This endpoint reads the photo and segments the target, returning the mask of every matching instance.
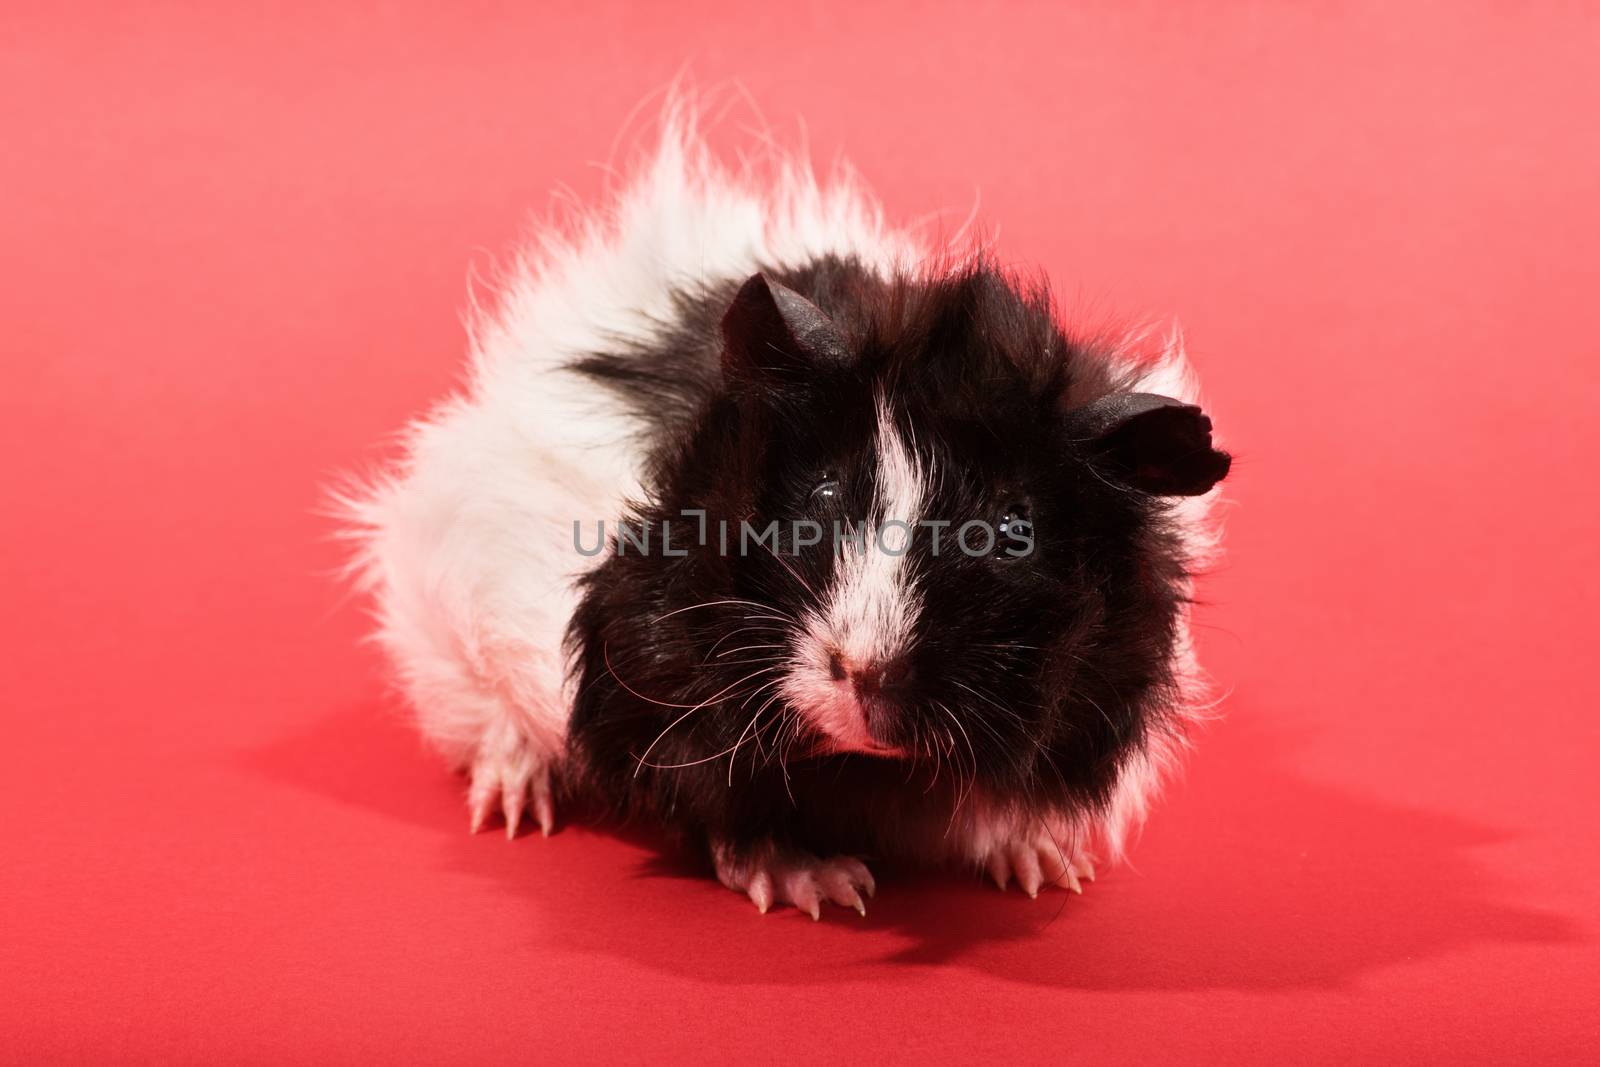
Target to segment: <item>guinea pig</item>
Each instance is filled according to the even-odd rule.
[[[868,863],[963,865],[1034,895],[1050,884],[1078,891],[1098,861],[1119,859],[1198,712],[1197,675],[1187,631],[1192,574],[1215,547],[1206,512],[1231,459],[1217,448],[1178,343],[1151,358],[1135,345],[1065,333],[1045,288],[1000,269],[986,253],[929,253],[847,179],[821,184],[804,165],[781,161],[768,181],[722,168],[681,120],[671,119],[656,155],[604,210],[521,261],[496,312],[476,323],[470,377],[461,391],[411,427],[398,463],[342,498],[387,653],[424,734],[466,777],[471,830],[500,815],[511,837],[528,814],[547,835],[566,797],[657,827],[704,851],[721,882],[766,910],[787,903],[817,919],[826,902],[863,911],[876,886]]]

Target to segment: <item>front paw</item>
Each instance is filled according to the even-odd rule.
[[[512,722],[501,722],[486,732],[469,769],[470,781],[468,800],[471,833],[478,833],[498,807],[503,814],[508,839],[515,837],[525,812],[529,811],[545,837],[555,828],[551,780],[554,755],[526,736]]]
[[[729,889],[746,894],[763,914],[776,905],[789,904],[819,921],[823,900],[852,908],[865,917],[865,905],[862,894],[869,898],[875,894],[875,881],[865,865],[852,857],[840,856],[824,859],[802,851],[766,846],[752,850],[737,850],[725,845],[716,845],[713,852],[718,879]]]
[[[1069,840],[1059,840],[1042,831],[1034,833],[1021,833],[1014,837],[995,842],[982,860],[983,867],[1000,890],[1005,890],[1013,879],[1024,892],[1035,899],[1043,886],[1053,885],[1082,894],[1081,879],[1094,880],[1095,874],[1092,858]]]

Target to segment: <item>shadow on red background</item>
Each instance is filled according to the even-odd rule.
[[[817,937],[809,921],[790,909],[762,918],[712,880],[708,869],[691,856],[657,851],[648,832],[565,825],[550,841],[535,834],[507,843],[495,832],[472,837],[444,771],[419,776],[424,757],[402,721],[373,705],[331,714],[313,730],[246,754],[245,765],[274,781],[438,833],[447,869],[501,882],[509,890],[505,933],[535,951],[549,942],[564,949],[621,958],[657,970],[708,982],[817,984],[880,967],[958,964],[1013,981],[1086,990],[1280,989],[1354,984],[1365,972],[1443,955],[1477,942],[1558,943],[1580,938],[1575,923],[1564,917],[1516,906],[1502,877],[1475,858],[1472,851],[1507,839],[1492,829],[1423,808],[1398,807],[1299,777],[1285,766],[1283,745],[1263,732],[1224,724],[1211,731],[1196,758],[1204,763],[1206,785],[1186,787],[1180,810],[1159,813],[1133,865],[1104,874],[1081,898],[1047,893],[1036,903],[1015,892],[1002,895],[977,879],[946,873],[888,872],[864,923],[837,911],[824,917],[834,929],[885,935],[897,947],[885,954],[884,935],[858,942],[867,952],[842,954],[845,966],[820,969],[813,953],[782,951],[789,940]],[[1210,854],[1220,827],[1283,831]],[[1137,870],[1142,863],[1187,863],[1192,869],[1163,879],[1143,879]],[[1273,826],[1272,811],[1294,812],[1292,825]],[[593,904],[608,900],[600,923]]]

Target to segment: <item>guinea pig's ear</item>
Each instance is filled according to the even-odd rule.
[[[725,344],[722,360],[723,373],[730,380],[793,380],[793,372],[828,365],[843,365],[850,360],[850,351],[840,331],[824,312],[798,293],[757,273],[743,284],[722,319],[721,328]]]
[[[1147,393],[1114,393],[1067,413],[1068,436],[1085,450],[1091,463],[1111,477],[1135,489],[1155,495],[1194,496],[1207,492],[1228,473],[1232,461],[1228,453],[1212,448],[1211,421],[1199,407],[1165,396]]]

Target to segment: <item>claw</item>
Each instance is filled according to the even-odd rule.
[[[854,882],[864,889],[868,898],[874,898],[876,889],[875,880],[869,869],[861,862],[853,859],[845,858],[846,864],[849,868]]]
[[[750,898],[756,905],[761,914],[767,914],[773,903],[773,887],[771,878],[763,871],[752,876],[748,889],[748,894]]]
[[[997,852],[990,856],[988,866],[988,873],[1000,891],[1005,891],[1010,881],[1010,865],[1001,853]]]
[[[516,839],[531,797],[533,818],[547,837],[555,825],[550,785],[550,762],[556,754],[526,737],[512,724],[504,723],[485,734],[470,768],[470,786],[468,792],[469,826],[472,833],[477,833],[487,825],[497,808],[504,817],[507,839]]]
[[[983,861],[984,872],[1002,892],[1015,880],[1018,886],[1034,899],[1045,886],[1057,886],[1077,894],[1084,892],[1080,878],[1094,879],[1093,863],[1074,848],[1063,852],[1059,835],[1035,838],[1026,837],[1015,838],[992,849]]]
[[[482,828],[487,820],[492,807],[493,795],[487,791],[480,791],[475,788],[469,800],[469,832],[476,835]]]
[[[790,899],[798,909],[810,915],[814,921],[820,920],[820,894],[815,879],[809,871],[802,871],[791,875],[786,886]]]
[[[554,829],[554,814],[552,801],[547,786],[541,787],[536,786],[533,802],[534,816],[542,835],[548,838]]]
[[[866,914],[865,905],[855,883],[858,881],[857,872],[842,864],[840,869],[825,871],[821,879],[823,888],[829,901],[839,906],[854,908],[862,917]]]
[[[1039,851],[1038,858],[1042,874],[1041,885],[1063,885],[1068,873],[1071,869],[1070,863],[1065,860],[1060,852],[1054,848]]]
[[[1019,885],[1030,897],[1036,899],[1043,880],[1037,854],[1031,846],[1015,850],[1013,857],[1013,867]]]
[[[727,888],[742,892],[751,899],[762,913],[779,904],[790,904],[816,921],[820,921],[824,902],[853,909],[864,918],[866,912],[862,891],[869,897],[875,892],[875,882],[865,866],[853,858],[840,856],[825,860],[806,853],[769,846],[752,852],[736,853],[728,846],[718,845],[712,850],[718,878]]]
[[[524,797],[522,788],[508,785],[504,789],[502,801],[506,827],[506,835],[508,840],[514,840],[520,826],[524,803]]]

